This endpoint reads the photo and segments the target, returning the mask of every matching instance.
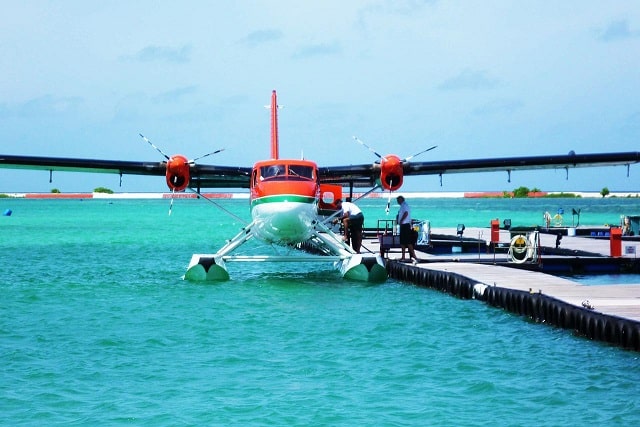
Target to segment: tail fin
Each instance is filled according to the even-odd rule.
[[[278,125],[277,120],[278,120],[277,111],[278,108],[276,90],[273,90],[271,100],[271,159],[278,159],[279,157],[278,129]]]

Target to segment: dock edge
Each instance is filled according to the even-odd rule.
[[[597,312],[584,307],[576,306],[541,293],[536,293],[483,284],[470,278],[456,273],[439,271],[389,260],[386,265],[389,277],[446,293],[462,299],[477,299],[491,306],[501,308],[512,313],[529,318],[537,323],[543,323],[572,331],[578,335],[590,339],[604,342],[633,351],[640,351],[640,322]]]

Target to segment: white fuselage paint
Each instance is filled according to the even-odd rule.
[[[284,201],[282,202],[271,202],[259,204],[253,207],[252,212],[252,217],[255,223],[254,230],[254,235],[258,238],[269,243],[290,244],[300,243],[306,240],[311,236],[313,224],[317,217],[317,204],[297,202]]]

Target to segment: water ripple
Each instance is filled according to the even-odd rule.
[[[220,284],[195,284],[181,281],[185,260],[197,244],[201,248],[212,243],[200,235],[179,237],[209,220],[210,212],[185,203],[181,222],[158,215],[140,215],[141,210],[158,208],[154,202],[117,206],[118,216],[108,218],[109,227],[128,231],[117,239],[91,225],[91,218],[102,218],[111,207],[86,202],[81,205],[48,205],[74,233],[51,230],[51,218],[21,218],[24,206],[46,206],[44,202],[14,207],[15,217],[29,226],[4,229],[11,260],[4,259],[0,324],[1,359],[0,410],[11,425],[55,424],[84,425],[432,425],[635,425],[640,411],[640,371],[637,354],[576,337],[566,331],[530,322],[476,301],[459,300],[443,294],[393,281],[373,286],[341,280],[333,270],[302,265],[285,267],[261,266],[235,272],[232,281]],[[172,243],[179,259],[166,255],[166,230],[178,238]]]

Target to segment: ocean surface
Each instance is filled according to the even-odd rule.
[[[198,425],[370,425],[383,426],[444,425],[526,426],[537,425],[638,425],[640,421],[640,354],[574,336],[572,332],[534,323],[474,300],[461,300],[441,293],[392,280],[376,285],[345,281],[327,264],[231,264],[229,282],[214,284],[189,283],[181,279],[192,254],[214,252],[243,225],[204,200],[177,200],[169,217],[169,200],[46,200],[0,199],[0,212],[10,208],[14,215],[0,217],[0,367],[0,424],[5,425],[134,425],[155,426]],[[581,209],[581,225],[618,224],[622,214],[640,214],[640,199],[408,199],[416,218],[429,219],[434,227],[489,226],[491,218],[511,218],[513,226],[541,224],[543,213],[565,209],[565,222],[572,220],[572,209]],[[369,228],[385,217],[386,199],[360,201]],[[224,200],[217,202],[248,221],[248,200]],[[392,201],[392,217],[398,208]]]

